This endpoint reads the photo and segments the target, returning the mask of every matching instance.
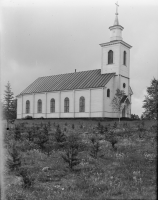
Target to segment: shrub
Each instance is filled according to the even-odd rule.
[[[114,129],[117,128],[117,123],[115,121],[113,127]]]
[[[45,145],[44,147],[45,144],[49,139],[48,135],[44,133],[46,132],[39,130],[36,135],[35,140],[34,138],[34,143],[38,145],[41,150],[44,151],[45,149]]]
[[[49,120],[47,124],[48,131],[51,131],[51,124]]]
[[[55,138],[56,142],[61,143],[65,142],[66,140],[66,136],[65,136],[63,132],[62,134],[62,132],[59,126],[58,126],[55,133]]]
[[[28,188],[32,186],[34,182],[34,180],[35,180],[33,176],[30,175],[27,168],[20,168],[18,174],[20,176],[23,178],[23,186],[24,188]]]
[[[81,129],[83,129],[83,125],[81,123],[80,128]]]
[[[33,134],[31,129],[27,129],[27,135],[28,133],[27,137],[29,141],[33,141]]]
[[[20,128],[19,126],[16,126],[14,132],[14,139],[16,140],[20,140],[21,139],[21,135]]]
[[[25,118],[26,119],[32,119],[32,116],[27,115]]]
[[[80,162],[79,157],[78,159],[79,147],[79,141],[78,143],[79,138],[78,137],[74,135],[69,135],[71,136],[67,137],[66,145],[67,149],[66,147],[66,153],[61,155],[63,156],[62,157],[65,162],[68,163],[69,168],[72,170],[74,166],[78,165]]]
[[[8,151],[10,158],[8,158],[7,163],[7,167],[8,167],[10,171],[14,171],[18,170],[21,165],[21,156],[18,151],[18,150],[15,145],[15,143],[12,143],[14,144],[10,144],[12,145],[10,146]]]
[[[115,134],[113,130],[110,130],[106,136],[105,134],[105,140],[109,141],[111,144],[113,149],[116,150],[117,148],[116,149],[115,145],[118,141],[116,138]]]
[[[92,143],[92,145],[90,153],[91,156],[96,159],[100,150],[99,138],[98,140],[97,136],[92,136],[90,139]]]
[[[44,153],[48,154],[46,155],[49,156],[50,156],[52,151],[54,148],[54,143],[52,141],[48,140],[44,145]]]

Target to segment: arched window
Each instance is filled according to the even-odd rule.
[[[50,102],[50,112],[53,113],[55,112],[55,99],[53,97]]]
[[[110,89],[108,89],[107,92],[107,97],[110,97]]]
[[[123,56],[123,65],[126,65],[126,51],[124,51]]]
[[[64,111],[65,113],[69,112],[69,98],[66,97],[64,101]]]
[[[37,105],[37,111],[38,113],[42,113],[42,103],[41,99],[39,99]]]
[[[82,97],[80,97],[79,108],[79,112],[85,112],[85,99],[82,95]]]
[[[26,102],[26,113],[30,113],[30,101],[28,99]]]
[[[111,49],[108,53],[108,64],[112,64],[113,62],[113,51]]]

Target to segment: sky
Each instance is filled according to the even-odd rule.
[[[39,1],[33,0],[32,1],[18,0],[2,0],[0,9],[1,17],[0,25],[1,37],[1,89],[1,98],[3,98],[4,89],[9,80],[15,97],[34,81],[39,77],[74,72],[75,70],[79,71],[83,71],[101,68],[101,48],[99,44],[110,41],[110,32],[109,27],[113,25],[115,17],[116,5],[114,0],[94,0],[90,1],[86,0],[82,1],[61,0],[55,1],[43,0]],[[141,116],[143,110],[142,106],[147,87],[150,86],[151,81],[154,77],[158,80],[158,4],[157,0],[129,1],[119,0],[118,16],[120,25],[124,27],[122,35],[124,41],[132,46],[130,53],[130,84],[133,91],[132,102],[132,113]]]

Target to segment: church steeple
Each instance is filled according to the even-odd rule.
[[[111,41],[118,40],[122,40],[122,30],[124,29],[120,24],[119,26],[118,15],[118,5],[119,7],[118,3],[114,3],[116,4],[116,11],[115,16],[116,14],[115,18],[114,25],[110,27],[109,28],[111,32],[110,42]]]

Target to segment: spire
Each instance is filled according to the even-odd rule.
[[[119,2],[115,3],[116,5],[116,11],[115,15],[116,15],[114,23],[114,27],[116,25],[119,25],[118,16],[118,5],[119,7],[118,3]]]
[[[119,2],[115,3],[116,5],[116,11],[115,16],[116,14],[115,18],[114,25],[110,27],[109,28],[111,32],[111,34],[110,41],[121,40],[122,40],[122,30],[124,29],[120,24],[119,26],[118,15],[118,5],[119,7],[118,3]]]

